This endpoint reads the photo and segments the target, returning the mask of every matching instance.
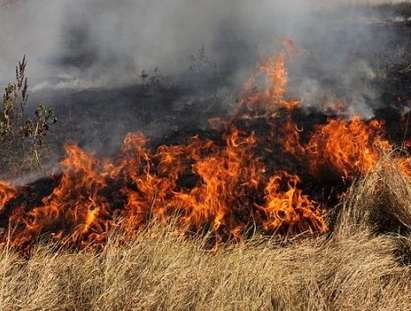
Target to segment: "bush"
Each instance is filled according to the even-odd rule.
[[[27,63],[25,56],[16,67],[16,81],[9,83],[5,89],[0,110],[0,159],[1,175],[8,174],[14,176],[23,171],[41,167],[41,157],[45,144],[45,139],[49,131],[51,125],[55,123],[56,119],[53,111],[42,104],[37,105],[32,116],[28,117],[26,111],[28,107],[28,79],[25,74]]]

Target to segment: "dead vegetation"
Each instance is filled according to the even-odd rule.
[[[351,235],[351,226],[358,226],[370,229],[375,233],[392,234],[406,234],[411,232],[411,190],[408,179],[400,172],[395,164],[391,163],[390,158],[388,157],[381,161],[379,165],[369,174],[363,179],[354,183],[348,192],[339,212],[337,230],[340,234]]]
[[[36,310],[40,308],[58,310],[91,310],[171,309],[182,310],[192,309],[303,310],[409,310],[411,306],[411,247],[410,231],[411,223],[410,184],[389,161],[383,161],[375,170],[362,180],[354,184],[344,199],[334,220],[330,219],[333,230],[329,236],[289,241],[284,245],[265,237],[257,236],[236,244],[220,246],[217,250],[209,251],[204,248],[204,238],[187,239],[175,233],[172,227],[152,227],[138,233],[134,240],[125,244],[118,238],[112,238],[102,252],[96,253],[90,250],[84,250],[79,253],[58,250],[49,245],[37,247],[31,259],[23,259],[6,246],[0,253],[0,304],[4,310]]]

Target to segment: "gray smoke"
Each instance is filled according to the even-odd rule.
[[[34,91],[50,88],[72,88],[113,87],[136,83],[142,70],[152,70],[157,67],[164,73],[177,76],[183,74],[189,66],[189,55],[203,47],[215,64],[236,66],[235,73],[231,72],[234,81],[247,79],[245,75],[260,56],[274,52],[275,43],[284,36],[291,38],[310,53],[315,53],[319,66],[313,70],[303,63],[294,65],[294,71],[299,79],[294,86],[308,105],[314,105],[319,96],[326,97],[334,92],[325,86],[323,78],[331,73],[331,79],[340,80],[340,90],[350,89],[349,103],[353,111],[371,116],[377,95],[367,82],[376,78],[376,70],[364,59],[351,59],[352,50],[359,48],[362,39],[370,35],[367,23],[357,23],[359,17],[354,9],[346,12],[342,10],[331,18],[323,18],[320,12],[347,3],[353,1],[279,0],[198,0],[115,0],[21,0],[0,9],[0,83],[2,87],[11,77],[17,60],[24,54],[29,55],[31,84]],[[334,41],[330,34],[333,28],[343,32],[344,42]],[[372,46],[360,47],[362,49],[378,49],[383,43],[376,41]]]
[[[19,2],[0,11],[0,38],[3,46],[0,51],[1,77],[7,77],[12,69],[17,57],[25,53],[29,55],[32,62],[32,76],[38,80],[48,76],[72,77],[87,80],[108,79],[107,83],[123,83],[117,79],[127,81],[127,75],[143,69],[158,67],[167,72],[176,72],[182,69],[182,61],[203,45],[213,54],[213,45],[224,23],[232,23],[244,29],[261,28],[262,23],[272,24],[261,34],[261,38],[276,35],[273,30],[281,25],[290,26],[295,18],[291,16],[299,13],[302,17],[306,11],[304,1],[260,1],[256,3],[242,0],[230,0],[226,1],[212,0],[203,1],[181,0],[161,1],[133,0],[29,0]],[[286,23],[284,18],[280,21],[277,17],[289,15],[291,19]],[[62,72],[58,65],[64,64],[66,70]]]

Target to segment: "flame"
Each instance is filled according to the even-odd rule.
[[[92,244],[100,245],[104,243],[110,230],[117,222],[130,237],[150,221],[166,222],[176,217],[179,230],[184,233],[210,231],[216,241],[241,238],[242,233],[251,225],[256,225],[266,232],[282,232],[287,228],[288,232],[326,232],[326,225],[321,215],[320,207],[298,188],[299,178],[285,172],[272,177],[268,176],[266,166],[256,154],[257,140],[255,133],[248,134],[233,127],[225,136],[224,145],[218,145],[211,141],[193,137],[189,145],[161,146],[154,153],[145,147],[147,142],[142,134],[130,134],[126,137],[119,160],[113,163],[109,161],[100,161],[72,144],[66,147],[67,158],[62,162],[63,172],[59,185],[43,200],[41,205],[26,213],[17,208],[11,219],[10,227],[16,228],[12,236],[12,245],[25,249],[42,234],[48,234],[52,240],[61,241],[66,245],[75,245],[82,248]],[[181,180],[191,175],[193,180],[191,185],[183,185]],[[289,188],[282,192],[279,186],[285,182]],[[262,209],[259,204],[265,200],[266,204]]]
[[[9,183],[0,181],[0,208],[3,208],[11,199],[15,197],[17,190],[12,187]]]
[[[148,139],[141,133],[130,133],[125,138],[119,155],[113,159],[100,159],[74,145],[66,145],[66,157],[61,163],[61,175],[57,186],[32,209],[23,203],[12,209],[7,225],[11,232],[10,236],[0,235],[0,240],[10,239],[11,244],[22,250],[28,250],[39,237],[43,236],[67,246],[82,248],[92,245],[102,246],[113,228],[121,229],[129,239],[139,230],[151,222],[164,223],[174,220],[181,234],[207,233],[215,243],[231,239],[238,240],[251,228],[256,228],[267,234],[325,233],[328,229],[323,212],[325,202],[320,202],[318,194],[324,189],[315,189],[315,182],[332,172],[338,179],[348,181],[355,177],[366,175],[380,160],[382,154],[394,149],[385,136],[384,124],[378,120],[365,121],[355,116],[349,119],[331,118],[325,123],[316,125],[313,130],[306,130],[295,121],[293,112],[301,107],[300,100],[287,98],[288,75],[285,64],[287,54],[294,56],[299,53],[291,41],[284,40],[285,51],[267,59],[258,66],[255,73],[244,85],[241,99],[234,113],[228,119],[216,118],[210,120],[211,128],[222,136],[214,141],[196,135],[184,144],[160,146],[150,149]],[[0,181],[0,208],[12,201],[20,191]],[[399,157],[395,159],[405,175],[411,179],[410,158]],[[257,83],[259,75],[265,79],[262,86]],[[343,107],[338,101],[334,107]]]
[[[265,96],[272,99],[273,102],[281,102],[286,92],[286,87],[288,83],[288,74],[285,65],[284,55],[285,54],[281,53],[274,57],[268,58],[268,60],[260,66],[260,72],[266,75],[267,83],[268,86],[265,91]]]
[[[354,117],[350,120],[346,121],[342,119],[331,119],[325,125],[319,126],[311,138],[306,148],[309,161],[310,172],[314,175],[316,175],[325,169],[330,169],[346,179],[356,176],[366,175],[379,161],[382,153],[392,151],[392,145],[384,137],[384,127],[381,121],[373,120],[367,123],[358,117]]]
[[[108,205],[99,194],[99,191],[103,189],[105,182],[104,178],[98,171],[98,163],[93,157],[74,145],[67,145],[66,150],[67,157],[61,164],[63,168],[63,175],[59,184],[53,191],[51,195],[44,199],[41,206],[35,208],[22,217],[18,208],[11,217],[11,227],[16,228],[15,237],[12,244],[23,247],[41,234],[51,232],[53,239],[60,240],[62,236],[67,237],[65,243],[70,244],[88,245],[92,241],[96,240],[99,241],[103,240],[110,223],[103,221]]]
[[[396,164],[403,176],[404,176],[408,179],[411,180],[411,157],[406,157],[408,158],[396,159]]]
[[[305,153],[305,148],[301,145],[300,140],[300,134],[304,131],[298,128],[294,121],[289,117],[288,117],[283,127],[282,133],[282,137],[280,137],[280,142],[284,150],[288,153],[292,155],[300,156]]]
[[[199,178],[197,186],[188,192],[176,192],[176,205],[183,209],[185,226],[191,226],[198,230],[203,228],[205,224],[210,223],[212,231],[216,232],[220,231],[229,236],[233,233],[238,233],[248,223],[236,220],[236,213],[241,213],[243,217],[248,217],[253,208],[248,200],[260,185],[265,169],[258,159],[253,158],[253,149],[256,143],[256,138],[254,134],[243,137],[237,129],[233,129],[231,133],[227,135],[225,147],[197,161],[192,165],[192,170]]]
[[[326,232],[327,226],[322,216],[319,212],[318,204],[302,193],[298,188],[300,181],[299,177],[283,171],[276,175],[271,177],[266,187],[266,204],[263,211],[267,214],[267,219],[263,224],[264,229],[268,231],[274,231],[284,229],[289,233],[309,231]],[[280,190],[281,184],[285,184],[287,188],[283,191]]]
[[[266,114],[272,114],[279,109],[284,109],[291,111],[298,107],[300,105],[300,101],[296,99],[285,99],[285,95],[287,91],[288,78],[288,74],[285,63],[286,54],[285,50],[276,55],[267,58],[257,67],[256,71],[244,84],[242,90],[243,96],[234,112],[234,117],[237,117],[245,106],[249,111],[254,112],[262,110]],[[260,76],[264,77],[264,82],[261,89],[257,85],[257,81]],[[292,49],[286,45],[286,51],[289,53],[294,53]],[[289,44],[290,41],[284,41]]]

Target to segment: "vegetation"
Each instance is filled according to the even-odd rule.
[[[9,171],[9,174],[14,175],[23,170],[27,170],[41,165],[41,156],[44,149],[45,139],[49,131],[51,125],[55,123],[56,119],[53,111],[42,104],[37,105],[32,116],[27,116],[28,104],[28,79],[25,74],[27,63],[25,56],[16,68],[16,81],[13,83],[9,83],[5,89],[0,110],[0,167],[4,170]]]
[[[4,310],[35,310],[39,308],[58,310],[97,310],[166,309],[185,310],[190,309],[207,310],[211,309],[226,310],[405,310],[411,309],[411,184],[386,160],[373,172],[353,186],[336,212],[330,219],[332,234],[315,238],[280,242],[257,236],[234,245],[225,245],[213,251],[207,251],[203,246],[205,239],[200,237],[189,240],[173,232],[172,227],[152,227],[138,234],[134,241],[124,244],[119,236],[114,236],[102,252],[96,253],[91,250],[73,253],[56,249],[49,245],[39,246],[30,259],[23,259],[6,247],[0,253],[0,304]]]
[[[204,310],[388,310],[411,310],[411,183],[387,157],[367,176],[353,184],[340,203],[331,210],[327,220],[330,234],[305,238],[301,236],[276,240],[258,233],[238,243],[221,245],[211,250],[206,248],[207,236],[186,237],[178,234],[172,224],[167,226],[152,225],[138,233],[132,241],[124,240],[121,232],[115,232],[102,250],[89,249],[73,251],[40,241],[29,258],[24,258],[7,244],[0,247],[0,310],[135,310],[191,309]],[[7,169],[9,176],[39,167],[43,161],[47,135],[52,124],[56,122],[53,111],[43,105],[31,109],[28,103],[28,81],[25,76],[26,58],[16,68],[16,82],[9,84],[5,90],[0,109],[0,173]],[[155,69],[153,74],[142,71],[140,79],[147,93],[164,90],[166,79]],[[194,65],[190,69],[194,72],[201,71],[211,64],[202,48],[192,59]]]

